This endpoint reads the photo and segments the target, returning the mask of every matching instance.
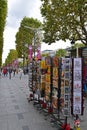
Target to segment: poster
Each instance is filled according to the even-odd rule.
[[[73,107],[73,112],[76,116],[76,114],[81,114],[81,105],[80,104],[76,105],[76,103]]]
[[[81,92],[82,87],[82,83],[81,80],[79,81],[74,81],[73,86],[73,91],[76,92]]]
[[[50,95],[51,89],[50,88],[51,76],[50,77],[51,73],[51,57],[49,56],[47,57],[45,57],[45,63],[47,70],[45,76],[45,80],[46,78],[45,83],[45,99],[46,101],[50,101]]]
[[[52,72],[52,85],[53,83],[52,88],[52,104],[53,108],[57,108],[58,106],[58,57],[54,56],[52,59],[52,67],[53,65]]]
[[[62,58],[62,65],[61,69],[62,67],[61,78],[61,104],[62,108],[64,111],[64,115],[67,116],[70,114],[70,100],[71,96],[70,98],[71,92],[71,65],[72,61],[71,63],[71,58]]]
[[[81,114],[82,110],[82,59],[80,58],[74,58],[73,73],[73,77],[74,75],[73,80],[73,114]]]

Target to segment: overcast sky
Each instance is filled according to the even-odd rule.
[[[42,18],[40,12],[41,1],[39,0],[8,0],[8,12],[7,16],[6,25],[4,33],[4,45],[3,52],[3,56],[2,58],[4,63],[6,57],[7,57],[8,54],[10,49],[15,49],[15,36],[17,32],[20,25],[20,23],[23,18],[23,17],[28,16],[26,17],[31,17],[36,18],[42,22]],[[41,49],[42,50],[48,49],[52,49],[52,50],[54,49],[61,48],[63,45],[64,47],[63,42],[61,47],[61,43],[58,47],[54,45],[56,44],[53,44],[49,46],[46,44],[42,44]]]

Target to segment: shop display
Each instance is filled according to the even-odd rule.
[[[50,96],[51,90],[50,86],[51,78],[51,57],[47,56],[49,57],[45,57],[45,63],[47,70],[45,76],[46,76],[45,87],[45,97],[46,101],[50,101]]]
[[[83,86],[84,96],[87,97],[87,47],[85,47],[82,49],[82,53],[83,63]]]
[[[75,114],[81,114],[82,112],[82,59],[80,58],[74,58],[73,63],[74,61],[73,66],[73,114],[77,115]]]
[[[37,89],[40,85],[40,78],[41,80],[40,75],[40,62],[38,61],[31,61],[29,64],[29,75],[28,73],[29,77],[29,89],[30,87],[33,92],[33,89]]]
[[[52,59],[52,69],[53,67],[52,72],[52,84],[53,82],[52,87],[52,102],[53,108],[58,108],[58,59],[55,55]]]
[[[45,97],[45,92],[46,94],[45,89],[46,84],[45,86],[46,80],[46,74],[47,70],[45,62],[45,58],[43,56],[41,62],[40,60],[40,65],[41,77],[41,87],[40,85],[41,92],[41,96],[44,97]]]
[[[70,105],[71,91],[71,67],[72,63],[71,60],[72,62],[71,58],[62,58],[61,74],[61,99],[60,97],[62,109],[64,110],[64,114],[65,116],[69,116],[70,114]]]

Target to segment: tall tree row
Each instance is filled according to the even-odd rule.
[[[22,57],[22,54],[24,57],[27,53],[28,56],[28,47],[27,49],[26,45],[29,46],[27,45],[32,45],[32,43],[34,36],[34,29],[38,29],[42,24],[39,20],[32,18],[24,17],[21,22],[20,25],[18,32],[16,34],[16,42],[15,40],[16,44],[16,49],[18,53],[18,57]],[[30,29],[28,28],[25,27],[30,27]]]
[[[7,0],[0,0],[0,67],[2,63],[2,59],[3,47],[3,40],[4,42],[3,34],[5,26],[7,13]]]
[[[79,40],[84,44],[87,45],[87,0],[42,0],[41,13],[44,19],[44,32],[45,30],[44,37],[44,41],[49,44],[50,44],[61,39],[62,40],[66,41],[67,39],[76,41]]]

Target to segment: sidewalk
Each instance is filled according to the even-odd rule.
[[[57,128],[53,128],[48,120],[45,120],[43,114],[40,114],[36,109],[31,102],[29,103],[28,104],[27,98],[29,94],[28,81],[28,75],[23,75],[21,80],[19,79],[19,75],[16,75],[14,78],[13,75],[11,79],[8,78],[10,77],[2,77],[0,80],[0,130],[57,130]],[[86,130],[87,128],[87,99],[85,102],[85,110],[84,114],[81,118],[81,130]],[[73,120],[72,118],[68,118],[68,122],[69,122],[72,127],[73,125]]]
[[[19,79],[19,75],[16,75],[16,76],[9,79],[9,77],[2,77],[0,80],[0,130],[57,130],[54,128],[52,128],[49,121],[44,120],[44,116],[37,111],[32,104],[33,103],[28,103],[27,98],[29,90],[28,87],[28,75],[23,75],[21,80]]]

